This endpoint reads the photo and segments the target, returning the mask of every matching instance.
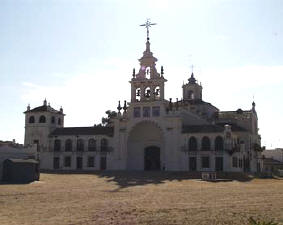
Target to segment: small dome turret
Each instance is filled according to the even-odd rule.
[[[184,84],[183,85],[183,99],[186,100],[202,100],[202,86],[199,84],[198,83],[194,76],[194,74],[192,71],[190,78],[188,79],[188,83]]]
[[[192,71],[191,77],[188,79],[190,85],[191,84],[196,84],[196,80]]]

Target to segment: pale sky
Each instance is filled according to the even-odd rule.
[[[99,122],[107,109],[116,110],[118,100],[130,100],[130,81],[133,68],[139,69],[138,59],[145,49],[146,30],[139,26],[148,18],[158,24],[150,29],[151,50],[158,59],[157,70],[163,64],[166,78],[165,97],[182,98],[182,83],[189,78],[193,63],[195,76],[203,84],[203,100],[211,103],[221,110],[250,109],[254,97],[258,114],[260,133],[262,137],[262,144],[270,148],[283,147],[282,125],[283,105],[283,0],[277,0],[118,0],[0,0],[0,140],[13,140],[23,143],[24,135],[24,112],[28,104],[33,108],[41,105],[45,97],[56,110],[62,105],[66,114],[64,126],[90,126]]]

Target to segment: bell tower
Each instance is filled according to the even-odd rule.
[[[164,71],[162,66],[160,71],[162,72],[158,73],[156,67],[157,58],[155,58],[150,50],[149,33],[149,28],[152,25],[156,25],[155,23],[151,23],[148,19],[147,22],[141,25],[147,27],[147,36],[146,49],[143,53],[143,56],[139,60],[140,64],[140,68],[138,73],[136,74],[134,68],[133,72],[133,76],[130,82],[131,84],[131,102],[157,101],[164,100],[164,85],[167,80],[163,77]]]
[[[188,80],[188,83],[183,85],[182,87],[183,89],[183,99],[186,100],[202,100],[202,87],[201,85],[197,83],[197,81],[194,76],[194,73],[192,72],[191,76]]]

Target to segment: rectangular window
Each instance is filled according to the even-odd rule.
[[[53,160],[53,168],[55,169],[59,169],[60,167],[60,158],[58,157],[54,157]]]
[[[37,145],[37,152],[39,152],[40,151],[39,146],[39,140],[34,140],[33,143]]]
[[[150,117],[150,107],[143,107],[143,117]]]
[[[239,168],[242,168],[243,166],[243,160],[241,159],[239,159]]]
[[[141,117],[141,108],[139,107],[134,107],[134,117],[137,118]]]
[[[158,106],[153,106],[152,109],[152,116],[155,117],[159,117],[160,115],[160,107]]]
[[[88,167],[94,167],[95,165],[95,158],[93,157],[88,157]]]
[[[67,157],[65,157],[64,160],[64,167],[71,167],[71,157],[69,156]]]
[[[238,166],[238,158],[237,157],[233,157],[232,160],[232,167],[233,167],[237,168]]]
[[[202,168],[210,168],[209,157],[207,156],[203,156],[205,157],[201,157],[202,164]]]

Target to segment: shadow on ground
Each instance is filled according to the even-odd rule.
[[[107,182],[112,182],[116,183],[119,187],[119,189],[135,186],[145,185],[150,184],[162,184],[168,181],[177,181],[197,179],[201,179],[201,172],[179,172],[157,171],[95,171],[91,172],[83,171],[60,171],[43,171],[48,173],[65,174],[92,174],[98,176],[96,177],[105,178]],[[236,180],[236,181],[245,182],[251,181],[254,177],[250,175],[242,173],[222,172],[217,172],[217,179],[211,182],[228,182]],[[204,182],[208,182],[210,181],[202,181]]]
[[[201,179],[201,172],[166,172],[162,171],[162,172],[158,171],[154,172],[140,171],[142,172],[124,171],[115,172],[113,171],[100,171],[95,173],[98,177],[107,178],[107,182],[114,182],[121,188],[125,188],[133,186],[143,185],[150,184],[161,184],[167,181],[178,181],[194,179]],[[253,179],[253,177],[246,174],[238,173],[218,173],[217,178],[214,182],[227,182],[235,180],[243,182],[247,182]],[[203,181],[206,182],[208,181]]]

